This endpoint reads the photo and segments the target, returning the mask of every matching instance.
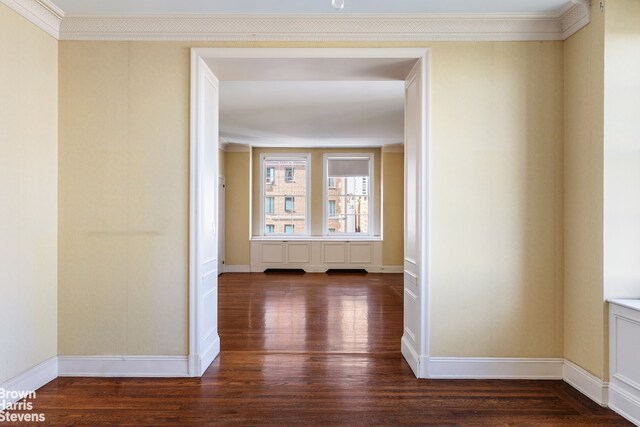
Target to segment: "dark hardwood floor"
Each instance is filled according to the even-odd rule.
[[[561,381],[470,381],[416,380],[399,351],[402,328],[402,275],[246,274],[226,274],[220,277],[219,308],[219,331],[222,342],[222,353],[201,379],[123,379],[59,378],[39,391],[33,410],[45,414],[50,425],[287,425],[492,425],[630,425],[610,410],[600,407]]]

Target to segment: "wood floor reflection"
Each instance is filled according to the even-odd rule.
[[[201,379],[123,379],[59,378],[39,391],[34,410],[44,412],[50,425],[286,425],[492,425],[630,425],[613,412],[598,406],[561,381],[446,381],[417,380],[399,352],[402,329],[402,275],[248,274],[226,274],[220,277],[219,308],[219,329],[223,351]]]

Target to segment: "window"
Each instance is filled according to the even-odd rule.
[[[295,182],[295,168],[293,167],[289,167],[285,168],[285,182],[292,183],[290,182]]]
[[[329,217],[333,217],[336,216],[336,200],[329,200]]]
[[[273,167],[267,167],[266,172],[266,183],[269,184],[273,184],[275,180],[275,168]]]
[[[285,212],[289,213],[293,213],[294,211],[294,197],[285,197],[285,206],[284,208]]]
[[[275,198],[269,196],[265,198],[265,213],[269,214],[273,214],[275,211]]]
[[[287,234],[304,235],[308,234],[309,221],[308,217],[309,207],[309,176],[310,154],[262,154],[261,159],[261,168],[263,180],[261,202],[263,211],[260,228],[265,235],[282,235]]]
[[[373,159],[373,154],[349,154],[331,155],[327,154],[324,159],[325,189],[325,229],[327,234],[343,234],[370,235],[372,231],[371,223],[373,215],[372,193]]]

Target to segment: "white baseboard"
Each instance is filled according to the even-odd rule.
[[[429,378],[438,379],[541,379],[558,380],[562,379],[563,365],[563,359],[559,358],[469,358],[447,357],[428,358],[428,368]]]
[[[381,272],[383,273],[396,274],[401,273],[399,274],[404,273],[404,266],[402,265],[383,265],[381,268]]]
[[[608,402],[608,394],[609,388],[607,383],[575,364],[568,360],[565,359],[563,369],[563,380],[574,388],[600,405],[606,407]]]
[[[636,389],[635,387],[631,390],[620,387],[617,383],[614,382],[609,385],[609,400],[608,404],[609,408],[636,425],[640,427],[640,390]]]
[[[217,335],[215,340],[212,344],[204,353],[199,359],[197,368],[198,376],[202,376],[203,375],[220,352],[220,339]]]
[[[32,393],[58,377],[58,362],[57,357],[53,357],[0,385],[0,389],[11,392],[21,393],[22,395]],[[10,405],[22,399],[10,396],[5,399],[0,399],[0,411],[6,408],[6,406]]]
[[[58,356],[58,375],[62,377],[189,377],[189,364],[187,356]]]
[[[416,376],[419,378],[423,378],[420,372],[420,362],[419,364],[420,359],[418,355],[408,343],[404,335],[401,340],[401,352],[407,362]]]
[[[252,268],[248,265],[224,265],[224,273],[250,273]]]

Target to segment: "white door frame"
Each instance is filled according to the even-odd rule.
[[[191,376],[201,376],[208,366],[210,355],[204,354],[208,349],[199,348],[198,331],[202,329],[202,301],[198,301],[198,279],[201,275],[197,249],[203,237],[197,225],[204,206],[200,190],[202,175],[200,171],[207,160],[202,150],[198,150],[198,131],[203,125],[204,116],[200,111],[204,94],[202,76],[207,73],[213,75],[206,63],[206,59],[224,58],[255,59],[295,59],[308,58],[335,59],[415,59],[421,69],[420,76],[422,80],[421,103],[421,128],[419,132],[422,143],[420,149],[421,154],[417,162],[420,182],[417,212],[421,226],[417,230],[420,259],[418,261],[418,275],[415,270],[411,273],[417,277],[416,287],[418,300],[416,318],[419,324],[413,348],[408,349],[402,346],[403,354],[418,377],[428,377],[429,333],[430,328],[429,313],[429,196],[429,136],[430,132],[429,77],[430,68],[429,61],[430,50],[426,48],[192,48],[191,53],[191,116],[190,200],[189,307],[189,371]],[[217,163],[214,167],[215,177],[219,176]],[[217,304],[215,308],[217,318]]]

